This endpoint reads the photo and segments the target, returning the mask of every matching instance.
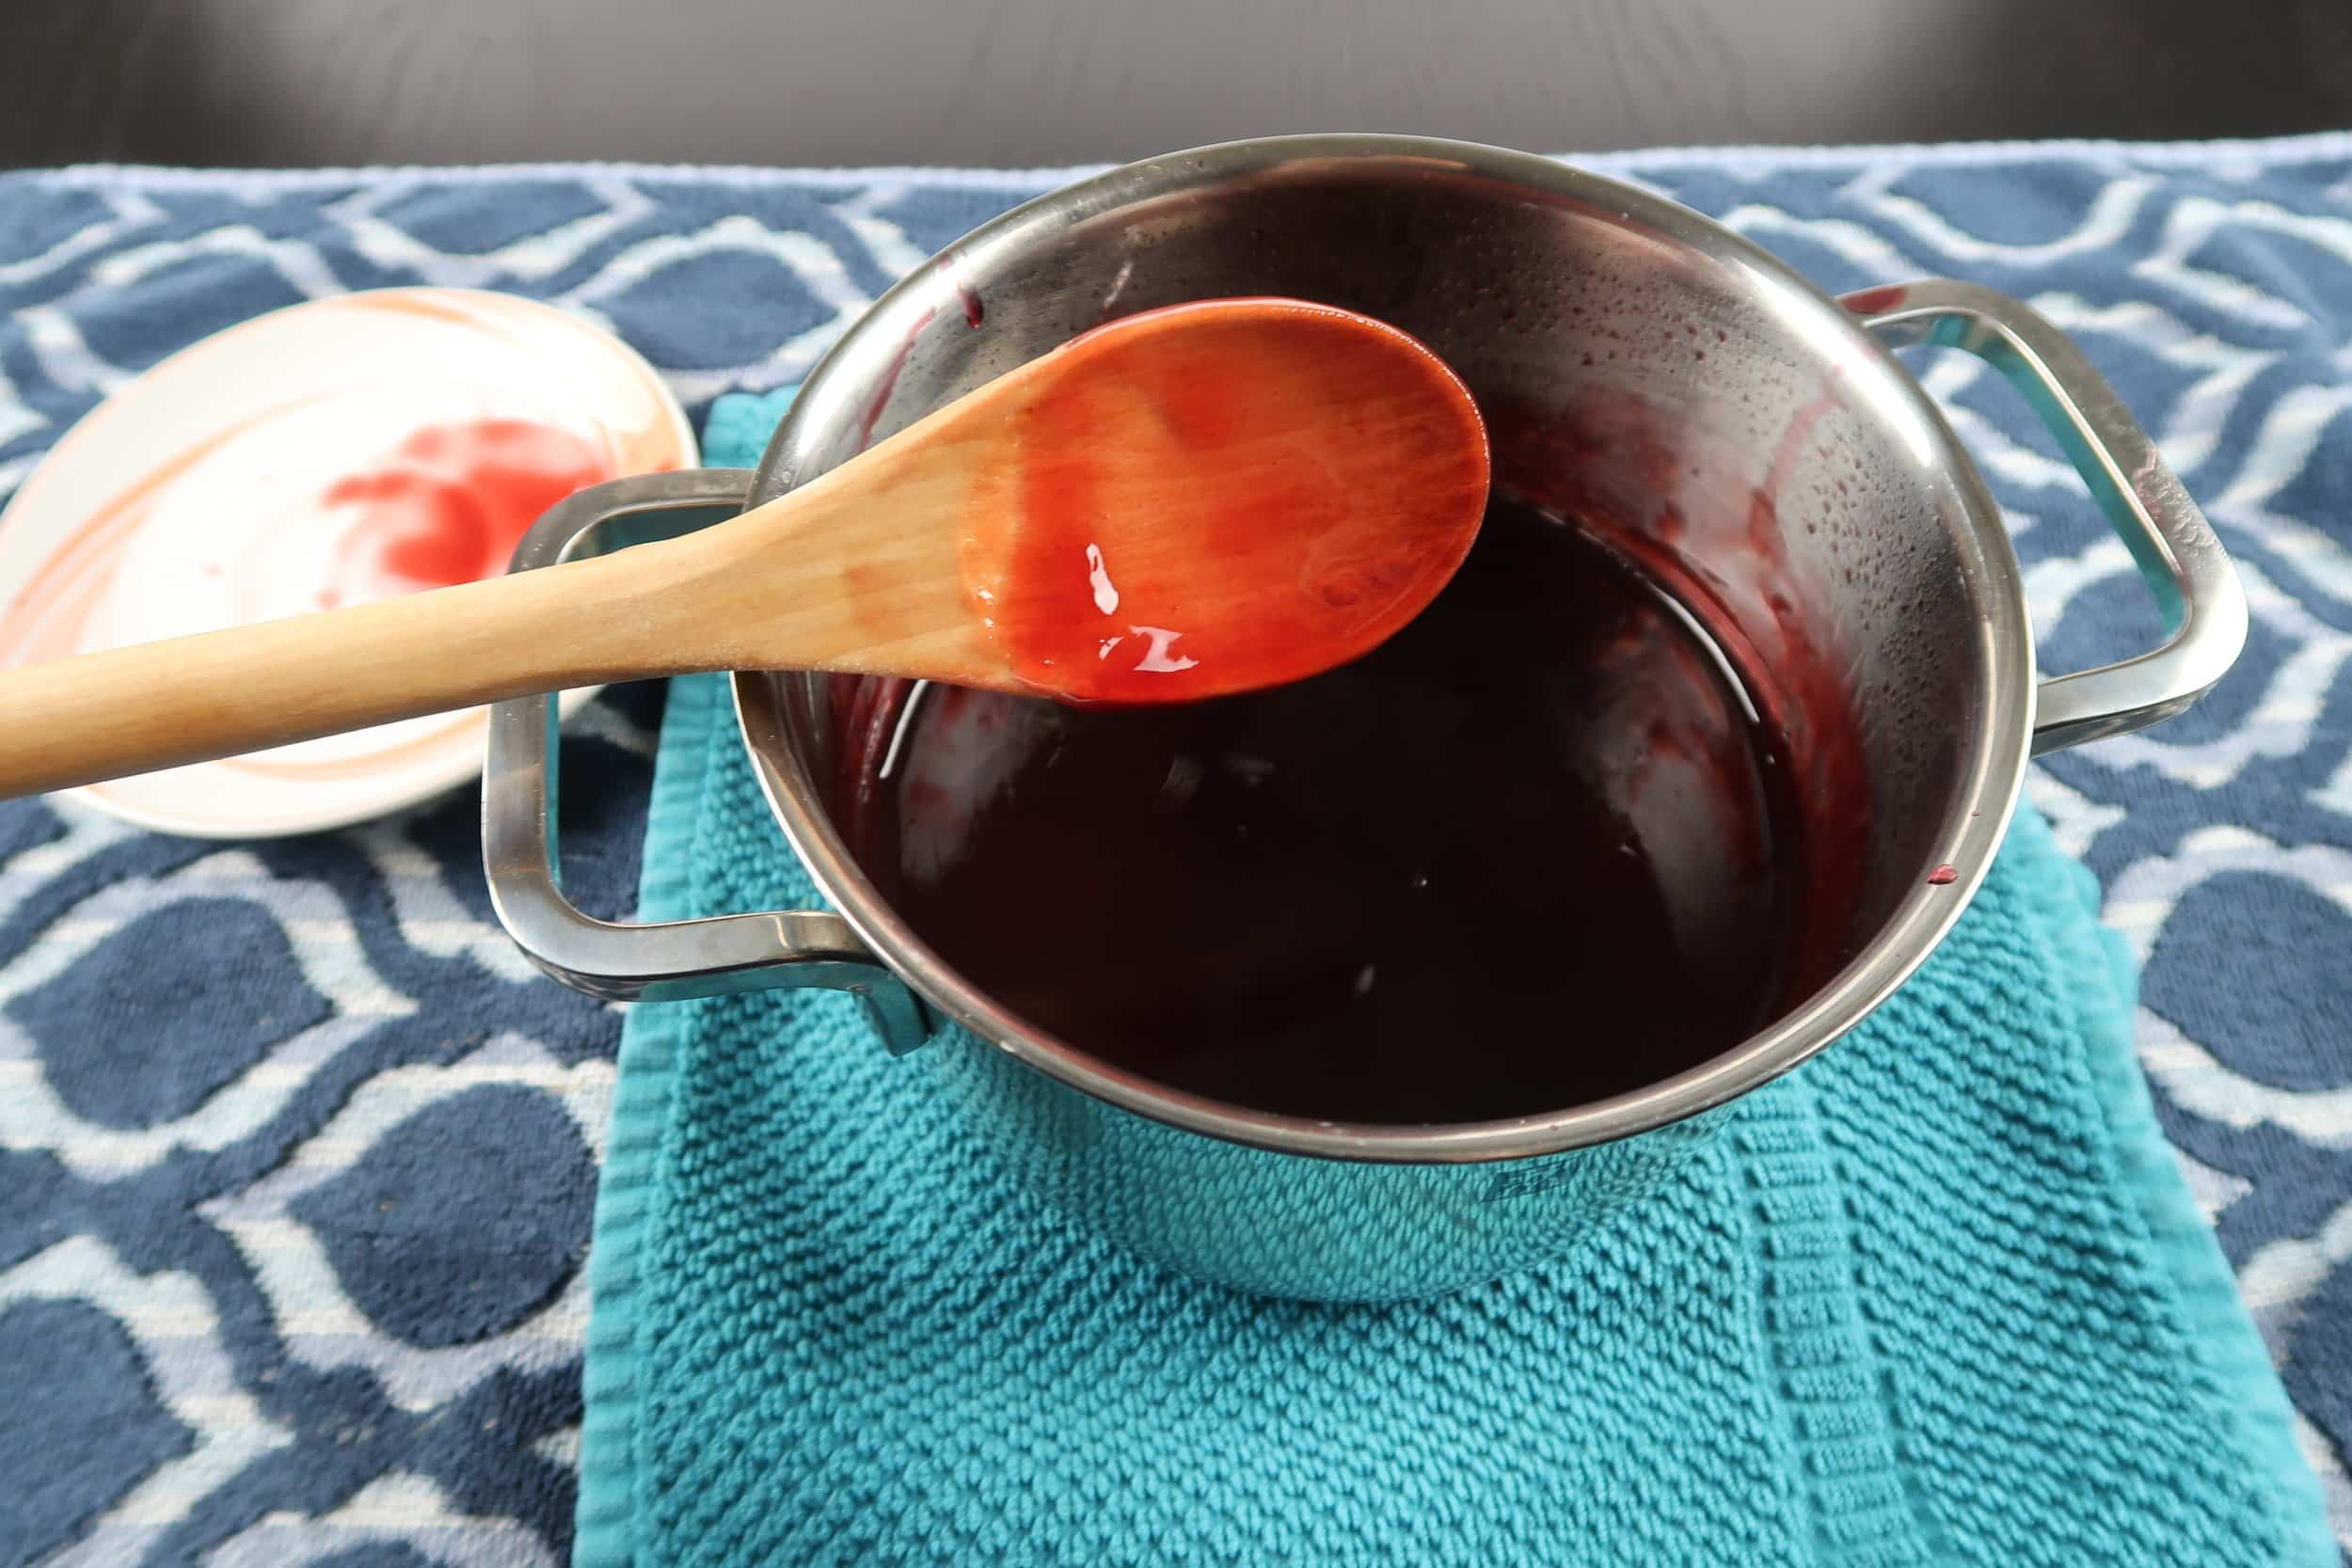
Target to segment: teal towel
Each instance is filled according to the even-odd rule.
[[[2092,917],[2095,889],[2026,809],[1964,919],[1923,971],[1846,1041],[1759,1093],[1691,1168],[1547,1270],[1424,1304],[1347,1308],[1254,1299],[1155,1273],[1038,1207],[934,1100],[925,1053],[888,1059],[843,997],[791,991],[635,1009],[628,1020],[596,1226],[577,1560],[583,1565],[791,1564],[2316,1564],[2335,1561],[2313,1479],[2294,1449],[2285,1399],[2157,1128],[2130,1052],[2131,968]],[[804,904],[813,891],[776,832],[739,750],[719,680],[675,682],[662,735],[642,895],[648,918]],[[781,401],[721,400],[705,450],[714,464],[749,464]]]

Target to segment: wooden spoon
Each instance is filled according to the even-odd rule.
[[[1196,700],[1295,680],[1360,656],[1404,626],[1447,581],[1472,544],[1489,484],[1486,433],[1467,390],[1440,360],[1406,334],[1353,313],[1292,300],[1233,298],[1149,311],[1100,327],[976,390],[822,476],[723,525],[612,555],[358,607],[110,651],[0,673],[0,795],[55,789],[524,694],[632,678],[751,667],[899,674],[1092,703]]]

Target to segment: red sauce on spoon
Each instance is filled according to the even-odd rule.
[[[1468,391],[1443,362],[1407,335],[1360,315],[1289,299],[1198,302],[1131,317],[1066,344],[1054,381],[1007,423],[974,497],[963,554],[965,586],[1017,676],[1044,692],[1077,702],[1180,702],[1280,684],[1349,661],[1386,640],[1434,597],[1469,553],[1487,495],[1489,467],[1484,425]]]

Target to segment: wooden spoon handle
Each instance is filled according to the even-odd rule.
[[[788,668],[916,673],[985,685],[1009,678],[977,632],[955,571],[953,519],[964,487],[936,456],[877,453],[712,529],[605,556],[370,604],[0,671],[0,799],[251,752],[419,715],[604,682],[738,668]]]
[[[649,569],[670,546],[656,546],[352,608],[143,644],[0,673],[0,797],[52,790],[131,773],[236,754],[369,725],[520,695],[697,667],[693,642],[677,641],[659,593],[646,594]]]

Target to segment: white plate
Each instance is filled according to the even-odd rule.
[[[92,411],[59,441],[0,515],[0,666],[300,612],[501,570],[515,521],[574,483],[694,466],[695,440],[683,410],[652,368],[616,338],[542,303],[480,291],[411,288],[361,293],[294,306],[230,327],[157,364]],[[269,837],[344,825],[416,803],[478,776],[485,756],[485,713],[472,709],[90,786],[70,793],[139,827],[203,837]],[[472,476],[496,449],[539,472],[473,525],[448,487],[477,496]],[[564,693],[567,716],[595,693]]]

